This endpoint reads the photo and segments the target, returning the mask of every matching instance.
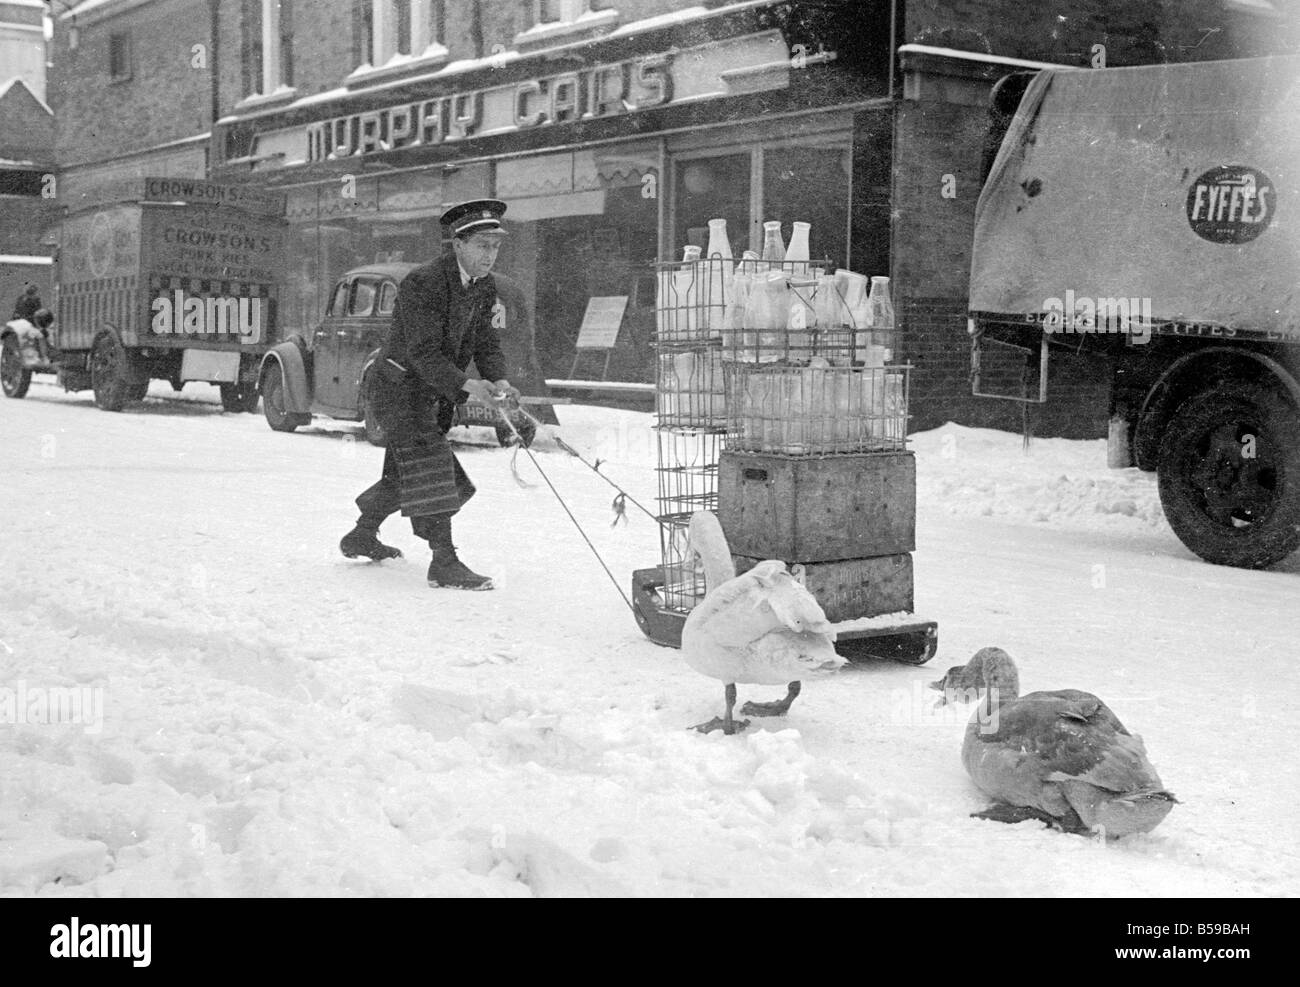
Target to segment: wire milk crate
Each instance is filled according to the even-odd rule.
[[[661,524],[661,565],[658,571],[657,608],[680,616],[690,611],[705,595],[704,579],[689,554],[685,537],[691,514],[700,510],[717,511],[718,466],[726,432],[726,373],[721,333],[732,264],[721,257],[701,259],[699,247],[686,247],[684,261],[657,264],[656,317],[656,429],[658,440],[658,517]]]
[[[903,451],[906,444],[909,367],[831,366],[816,357],[807,364],[729,362],[728,367],[726,447],[734,450],[802,455]]]
[[[803,263],[775,265],[752,264],[752,272],[742,266],[733,281],[732,301],[721,339],[727,376],[723,402],[727,411],[727,447],[738,450],[799,455],[901,451],[905,447],[910,367],[892,363],[895,340],[892,311],[886,296],[868,299],[863,290],[866,278],[844,271],[830,276]]]
[[[658,433],[658,495],[664,605],[670,610],[688,612],[704,597],[705,587],[702,574],[691,557],[687,545],[687,531],[691,515],[697,511],[718,511],[718,467],[723,437],[721,431],[661,429]]]

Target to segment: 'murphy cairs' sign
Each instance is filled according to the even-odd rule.
[[[483,132],[486,104],[510,101],[504,120],[493,120],[493,133],[503,124],[514,130],[629,113],[665,104],[672,101],[671,54],[661,53],[646,57],[538,79],[523,80],[513,85],[447,95],[313,123],[307,127],[307,162],[320,162],[419,145],[430,145],[469,138]]]

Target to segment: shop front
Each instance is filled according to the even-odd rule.
[[[307,333],[323,312],[334,280],[353,266],[387,260],[426,261],[443,251],[437,219],[447,204],[480,196],[504,199],[510,231],[496,268],[519,284],[532,309],[516,321],[534,326],[536,360],[527,377],[573,376],[580,332],[590,298],[625,298],[623,319],[611,360],[597,372],[626,381],[653,379],[654,261],[680,257],[685,244],[706,245],[709,219],[725,217],[733,254],[761,247],[763,221],[779,220],[786,239],[795,220],[811,223],[811,255],[868,274],[888,273],[893,64],[888,2],[869,2],[846,11],[794,12],[788,4],[754,4],[699,15],[562,48],[481,62],[395,84],[225,121],[217,129],[215,178],[253,182],[285,192],[292,229],[284,324]],[[507,342],[517,365],[532,359],[523,338]]]

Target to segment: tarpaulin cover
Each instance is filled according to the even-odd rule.
[[[1002,314],[1043,313],[1048,298],[1064,298],[1068,289],[1081,298],[1149,298],[1154,320],[1201,322],[1294,335],[1300,329],[1300,57],[1273,58],[1086,71],[1043,71],[1030,83],[978,202],[970,294],[971,311]]]

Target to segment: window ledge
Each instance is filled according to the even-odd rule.
[[[449,52],[445,46],[436,43],[431,45],[418,58],[399,54],[394,56],[384,65],[376,67],[364,64],[355,69],[345,80],[345,85],[350,89],[385,82],[409,73],[422,72],[441,67],[448,62]]]
[[[538,47],[556,40],[576,40],[586,35],[613,29],[619,23],[619,13],[615,10],[601,10],[584,14],[575,20],[562,22],[539,24],[515,36],[514,43],[521,50]]]
[[[252,94],[239,101],[232,110],[236,112],[291,101],[297,98],[298,90],[294,87],[282,86],[269,94]]]

